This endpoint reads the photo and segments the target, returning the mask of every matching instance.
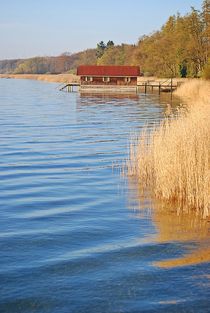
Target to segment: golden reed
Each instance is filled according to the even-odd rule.
[[[176,95],[184,98],[187,104],[186,108],[181,108],[176,116],[166,118],[158,125],[151,128],[144,128],[140,135],[131,140],[130,149],[130,156],[127,162],[128,174],[137,177],[141,188],[142,192],[150,192],[154,197],[173,203],[176,208],[185,211],[193,210],[205,217],[210,215],[209,197],[210,189],[210,90],[210,82],[194,80],[183,83],[176,92]]]

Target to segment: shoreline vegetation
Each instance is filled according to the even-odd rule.
[[[175,94],[185,101],[186,105],[180,106],[176,115],[172,116],[167,116],[160,124],[156,125],[151,128],[145,127],[140,134],[131,139],[130,148],[130,155],[127,164],[128,175],[138,180],[140,190],[143,196],[149,193],[153,197],[171,205],[179,212],[193,212],[205,218],[210,216],[210,206],[209,202],[210,186],[210,125],[209,121],[210,111],[210,82],[201,80],[189,80],[178,88]]]
[[[0,74],[0,78],[13,79],[27,79],[43,81],[49,82],[66,83],[75,82],[79,82],[79,78],[77,75],[71,74]]]

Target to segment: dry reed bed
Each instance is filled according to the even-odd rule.
[[[137,138],[133,138],[130,147],[130,157],[127,163],[128,167],[128,174],[138,178],[142,192],[149,191],[156,197],[174,203],[178,209],[190,211],[189,210],[194,209],[198,213],[205,217],[210,215],[209,197],[210,185],[210,177],[209,173],[210,161],[210,123],[209,119],[210,113],[210,86],[209,82],[195,80],[186,82],[176,92],[177,95],[186,99],[187,103],[187,109],[180,109],[178,115],[171,118],[167,118],[158,125],[151,129],[145,128]]]

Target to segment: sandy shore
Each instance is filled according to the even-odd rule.
[[[75,75],[71,74],[41,74],[43,75],[37,74],[0,74],[0,78],[5,78],[24,79],[28,79],[44,81],[49,82],[67,83],[74,82],[79,82],[79,77]]]

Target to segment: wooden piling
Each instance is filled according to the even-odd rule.
[[[145,82],[145,95],[147,92],[147,82]]]

